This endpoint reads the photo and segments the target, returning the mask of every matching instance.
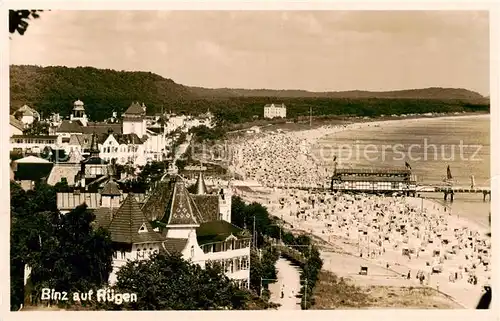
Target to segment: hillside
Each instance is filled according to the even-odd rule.
[[[350,91],[326,92],[313,92],[302,90],[279,90],[257,89],[238,89],[224,88],[212,89],[197,87],[188,87],[193,94],[202,97],[266,97],[289,98],[303,98],[308,97],[313,98],[338,98],[361,99],[369,98],[392,99],[433,99],[446,100],[450,99],[459,100],[466,100],[472,102],[483,103],[488,99],[475,92],[469,90],[457,88],[441,88],[435,87],[431,88],[376,92],[374,91],[362,91],[358,90]]]
[[[72,111],[72,102],[80,98],[85,104],[87,113],[92,120],[102,120],[111,116],[113,110],[121,114],[134,101],[144,102],[148,107],[148,114],[152,114],[167,111],[191,113],[195,114],[210,111],[217,113],[225,120],[232,123],[246,122],[262,115],[263,106],[268,103],[284,103],[288,106],[287,115],[291,120],[308,114],[311,107],[314,115],[350,115],[372,117],[382,115],[436,112],[489,111],[489,101],[479,94],[463,89],[433,88],[383,92],[358,91],[317,93],[297,90],[256,90],[234,89],[210,89],[185,86],[150,72],[130,72],[84,67],[71,68],[63,67],[11,66],[10,71],[11,92],[10,97],[10,112],[14,111],[26,103],[45,116],[57,111],[65,117]]]
[[[88,112],[93,119],[102,119],[111,116],[112,111],[123,112],[134,101],[145,102],[152,111],[159,112],[163,108],[167,110],[176,106],[180,101],[188,99],[192,94],[183,86],[155,74],[146,72],[129,72],[83,67],[71,68],[61,67],[11,66],[10,71],[11,88],[10,93],[10,110],[12,111],[26,104],[46,114],[57,111],[66,116],[71,110],[73,101],[80,99],[89,107]]]

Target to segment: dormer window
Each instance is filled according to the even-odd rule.
[[[138,232],[141,233],[149,232],[148,231],[145,223],[143,223],[140,228]]]

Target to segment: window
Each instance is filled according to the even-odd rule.
[[[118,258],[118,254],[115,250],[115,252],[113,252],[113,258],[116,259]]]
[[[194,246],[191,246],[191,253],[190,254],[192,259],[194,256]]]
[[[120,257],[122,260],[126,259],[126,252],[125,251],[121,251],[120,253]]]
[[[142,233],[148,232],[147,228],[145,223],[143,223],[139,229],[140,230],[137,232]]]
[[[143,251],[140,250],[142,249],[137,249],[136,256],[137,259],[140,259],[144,257],[144,255]]]

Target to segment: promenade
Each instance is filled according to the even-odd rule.
[[[280,257],[276,263],[277,275],[278,280],[274,283],[269,284],[269,288],[271,295],[271,302],[280,304],[279,310],[301,310],[300,302],[300,298],[295,296],[299,293],[301,288],[300,281],[300,272],[299,268],[294,266],[287,260],[281,257]],[[281,293],[282,289],[284,294],[283,298],[281,298]]]

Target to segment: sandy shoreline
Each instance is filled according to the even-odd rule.
[[[424,285],[414,276],[426,274],[427,279],[425,285],[435,288],[451,296],[464,307],[473,308],[477,302],[482,290],[482,285],[489,283],[489,244],[485,237],[486,229],[456,212],[450,214],[444,206],[432,200],[416,198],[405,198],[404,202],[390,198],[385,200],[366,196],[354,201],[347,200],[349,206],[362,206],[364,215],[362,218],[355,208],[344,209],[346,216],[338,216],[328,212],[336,206],[335,202],[320,206],[321,210],[312,210],[309,197],[327,197],[302,191],[276,189],[276,183],[319,183],[328,178],[328,169],[310,156],[321,140],[335,133],[351,130],[356,131],[372,126],[391,126],[411,122],[463,118],[489,118],[488,114],[474,115],[401,119],[365,122],[342,125],[327,125],[307,130],[259,133],[236,141],[237,155],[229,169],[249,180],[257,181],[263,186],[260,188],[255,186],[240,194],[244,199],[261,203],[269,208],[271,213],[287,222],[290,228],[308,231],[339,249],[352,255],[348,258],[337,253],[322,253],[326,269],[341,275],[352,277],[360,284],[378,283],[405,286],[409,284],[413,286]],[[406,231],[402,236],[395,232],[396,227],[382,218],[373,218],[374,222],[387,224],[391,227],[390,232],[396,239],[389,241],[388,248],[372,238],[381,237],[380,231],[366,232],[368,248],[375,241],[377,251],[360,249],[359,231],[354,231],[338,220],[350,220],[368,230],[372,222],[368,219],[374,210],[369,206],[381,207],[394,214],[398,222],[406,222],[403,213],[397,213],[399,207],[412,210],[411,232]],[[358,270],[353,267],[363,263],[369,262],[381,275],[367,278],[357,276]],[[419,244],[410,246],[414,257],[409,260],[401,252],[401,247],[406,245],[404,238],[409,236]],[[441,228],[454,243],[454,251],[441,244]],[[476,244],[470,245],[467,232],[474,236],[471,242],[481,242],[487,250],[487,255],[477,252]],[[429,243],[433,239],[440,244],[438,259],[432,255]],[[417,229],[419,224],[432,224],[425,228],[425,235]],[[422,250],[422,255],[415,257],[416,253],[420,254],[419,243],[426,244],[427,250]],[[434,274],[430,270],[439,265],[443,272]],[[408,272],[412,275],[410,279],[400,277]],[[364,251],[365,258],[358,256]],[[390,265],[391,269],[387,269],[386,264]],[[476,252],[470,253],[472,247]]]

